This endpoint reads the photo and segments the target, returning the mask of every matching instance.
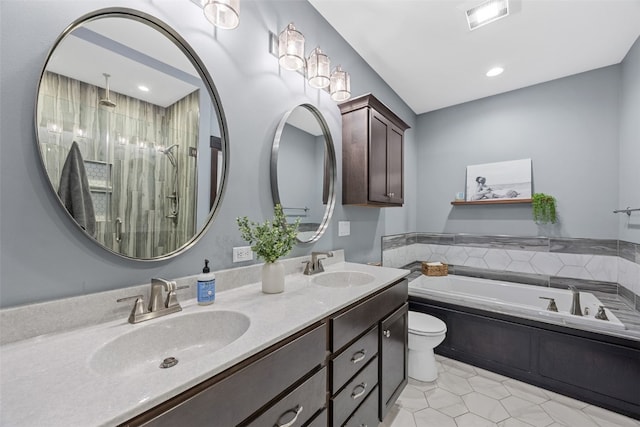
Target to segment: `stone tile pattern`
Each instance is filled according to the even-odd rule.
[[[485,426],[512,427],[640,427],[640,421],[552,392],[485,370],[447,358],[436,356],[439,373],[437,380],[432,382],[420,382],[411,379],[380,427],[481,427]]]
[[[384,266],[401,267],[416,261],[439,261],[448,263],[456,274],[461,274],[542,286],[566,288],[569,283],[585,291],[617,294],[636,310],[640,310],[640,244],[614,240],[578,239],[566,239],[539,237],[493,236],[458,234],[409,233],[382,237],[382,261]]]

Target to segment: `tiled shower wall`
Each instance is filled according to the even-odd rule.
[[[614,240],[578,239],[565,239],[537,237],[491,236],[460,234],[418,233],[382,236],[382,262],[384,266],[402,267],[417,261],[440,261],[449,264],[452,271],[459,274],[476,275],[545,286],[564,287],[570,282],[585,288],[611,293],[617,293],[628,301],[636,310],[640,310],[640,244]]]

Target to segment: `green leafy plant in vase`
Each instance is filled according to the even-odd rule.
[[[542,193],[534,193],[532,196],[532,205],[533,219],[536,223],[543,224],[549,223],[554,224],[557,222],[556,199],[552,196]]]
[[[246,216],[236,218],[242,238],[250,244],[257,256],[265,261],[262,270],[262,291],[266,293],[279,293],[284,291],[284,266],[277,260],[290,253],[296,242],[300,220],[298,217],[293,224],[288,224],[281,205],[277,204],[274,209],[274,220],[267,220],[261,224],[249,220]]]

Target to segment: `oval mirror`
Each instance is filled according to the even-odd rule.
[[[37,94],[35,122],[38,150],[52,189],[69,215],[86,234],[109,251],[124,257],[141,260],[167,259],[192,246],[211,223],[223,193],[228,156],[226,123],[216,89],[204,65],[188,44],[165,23],[149,15],[131,9],[111,8],[89,14],[76,21],[61,34],[51,50],[43,68]]]
[[[274,204],[280,204],[288,222],[293,222],[300,217],[299,232],[297,238],[300,243],[311,243],[317,241],[324,233],[329,223],[335,204],[335,191],[336,169],[335,150],[328,126],[320,111],[311,104],[301,104],[285,114],[277,129],[272,147],[271,162],[271,187]]]

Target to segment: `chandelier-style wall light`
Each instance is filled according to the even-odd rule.
[[[331,73],[330,58],[317,46],[305,59],[305,39],[303,34],[295,28],[294,23],[289,23],[278,36],[270,32],[270,50],[273,55],[278,57],[279,65],[286,70],[297,71],[304,76],[311,87],[328,91],[332,99],[337,102],[344,101],[350,98],[350,75],[338,65]]]
[[[205,16],[208,21],[217,27],[223,29],[235,29],[239,24],[240,0],[190,0],[195,4],[202,7]]]

